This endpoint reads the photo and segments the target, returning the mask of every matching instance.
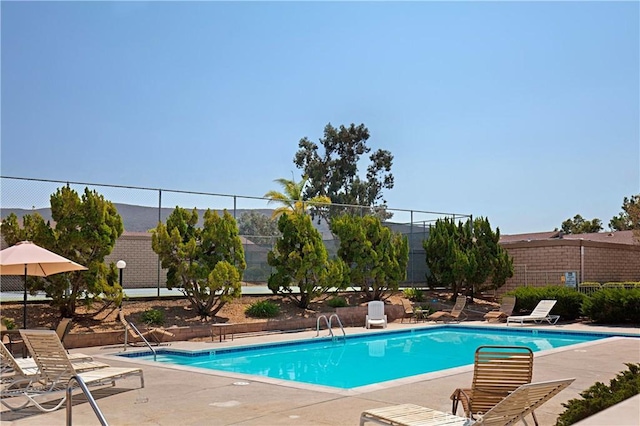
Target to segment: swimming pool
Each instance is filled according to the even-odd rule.
[[[526,329],[502,329],[445,325],[420,329],[353,335],[337,339],[323,338],[192,352],[163,348],[158,350],[157,362],[253,375],[346,389],[472,364],[476,347],[483,345],[508,345],[527,346],[535,352],[596,340],[613,336],[605,333],[560,332]],[[119,354],[145,360],[153,360],[150,352]]]

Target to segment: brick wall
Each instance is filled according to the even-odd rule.
[[[578,282],[593,281],[599,282],[614,281],[640,281],[640,245],[633,245],[577,240],[560,239],[558,240],[539,240],[504,243],[503,246],[513,259],[514,267],[514,275],[503,287],[498,290],[500,294],[523,285],[536,286],[544,286],[550,284],[562,284],[561,278],[564,272],[574,271],[578,273]]]
[[[315,330],[318,322],[316,317],[279,320],[267,320],[249,323],[229,324],[225,331],[228,336],[246,333],[281,332],[296,330]],[[121,331],[69,333],[65,339],[65,345],[68,349],[85,347],[124,344],[124,327]],[[211,324],[187,327],[173,327],[166,329],[175,335],[167,338],[162,341],[182,341],[197,338],[206,338],[217,339],[219,335],[219,330],[213,330]],[[336,308],[336,312],[339,316],[344,326],[360,326],[364,327],[367,310],[366,306]],[[388,317],[388,321],[391,322],[402,317],[404,313],[403,307],[399,305],[385,305],[385,313]],[[332,326],[335,335],[340,336],[339,326],[335,322]],[[322,335],[326,335],[326,323],[320,322]],[[19,351],[21,347],[15,346],[14,352]]]
[[[159,263],[157,254],[152,250],[151,243],[151,234],[143,233],[124,233],[117,241],[111,254],[105,257],[105,263],[109,264],[111,262],[115,263],[119,260],[124,260],[127,265],[123,272],[123,284],[124,288],[156,288],[160,280],[160,288],[166,288],[166,270],[161,269],[159,275]]]
[[[514,260],[515,274],[497,293],[502,293],[523,285],[543,286],[549,284],[561,284],[560,280],[564,272],[577,271],[579,282],[590,281],[604,282],[611,281],[640,281],[640,245],[633,245],[583,240],[559,239],[557,240],[538,240],[503,243],[503,246]],[[128,264],[123,273],[124,288],[166,288],[166,270],[159,270],[158,256],[151,249],[151,234],[127,232],[119,238],[111,254],[104,259],[106,263],[123,260]],[[2,290],[21,290],[23,282],[22,277],[0,277]]]

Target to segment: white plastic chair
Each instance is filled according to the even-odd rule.
[[[387,316],[384,312],[384,302],[380,301],[370,301],[368,304],[368,313],[366,316],[366,320],[365,327],[368,329],[371,325],[376,326],[381,326],[386,329],[387,325]]]
[[[538,324],[545,321],[549,324],[556,324],[559,318],[559,315],[550,315],[550,312],[556,303],[556,300],[541,300],[535,308],[531,314],[522,316],[511,316],[507,317],[507,326],[512,322],[518,322],[522,324],[526,321],[532,321]]]

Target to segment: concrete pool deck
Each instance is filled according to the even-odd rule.
[[[155,365],[134,359],[122,359],[113,355],[121,350],[122,346],[84,348],[71,351],[91,354],[96,359],[114,366],[141,366],[144,371],[146,388],[140,389],[137,378],[120,379],[116,386],[91,390],[98,404],[110,425],[202,425],[357,425],[362,410],[404,403],[412,403],[444,411],[451,410],[450,394],[456,388],[470,386],[473,366],[461,367],[438,373],[432,373],[350,391],[345,391],[295,383],[214,372]],[[598,342],[593,342],[535,353],[534,381],[576,377],[573,384],[537,410],[536,414],[541,426],[554,425],[557,417],[563,410],[562,403],[574,398],[597,381],[605,383],[627,368],[624,363],[640,363],[640,339],[617,337]],[[216,342],[172,342],[170,348],[201,349],[310,338],[316,335],[315,331],[236,338],[232,341]],[[51,413],[42,413],[32,407],[12,413],[2,406],[1,419],[4,425],[41,425],[64,424],[67,416],[64,408]],[[601,420],[594,416],[587,425],[640,425],[640,396],[607,410]],[[553,326],[523,326],[545,330],[565,330],[624,333],[640,336],[639,328],[603,327],[580,324],[560,324]],[[98,421],[90,406],[81,395],[74,397],[73,425],[99,425]],[[430,326],[424,323],[413,324],[389,323],[388,330]],[[346,328],[346,334],[375,333],[381,329]],[[461,324],[495,326],[482,322],[468,321]],[[383,364],[379,368],[390,368]]]

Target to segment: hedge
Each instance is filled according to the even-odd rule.
[[[585,298],[582,307],[582,313],[596,323],[609,324],[636,323],[640,323],[640,288],[627,289],[621,288],[603,288],[594,293],[590,296]]]
[[[601,382],[597,382],[592,386],[586,390],[580,393],[581,398],[572,399],[567,402],[562,404],[565,410],[558,418],[555,426],[569,426],[635,395],[640,393],[640,364],[626,363],[628,370],[620,372],[615,378],[610,381],[610,385],[608,386]]]
[[[557,301],[552,310],[551,313],[555,315],[560,315],[561,320],[574,320],[580,316],[582,303],[587,297],[573,288],[558,286],[547,286],[545,287],[520,287],[506,294],[516,296],[516,304],[513,312],[518,312],[522,311],[531,312],[541,300],[546,300],[551,299]]]

